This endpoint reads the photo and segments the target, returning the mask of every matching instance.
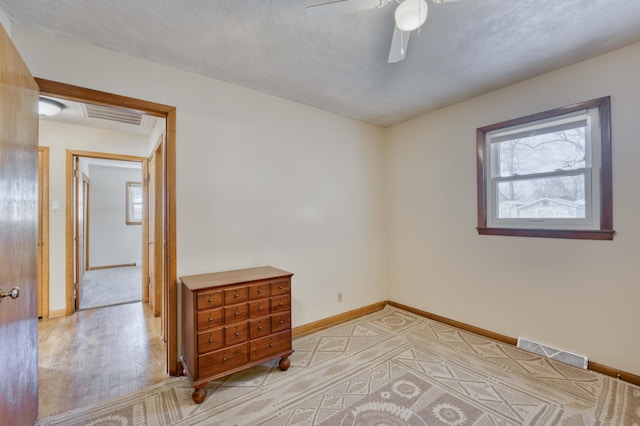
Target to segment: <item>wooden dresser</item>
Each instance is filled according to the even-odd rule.
[[[183,352],[181,359],[185,375],[191,379],[194,389],[192,396],[194,402],[201,403],[206,397],[205,385],[210,381],[279,357],[279,368],[284,371],[291,365],[288,357],[292,354],[291,321],[291,273],[271,267],[260,267],[247,269],[181,277],[182,285],[182,334]]]

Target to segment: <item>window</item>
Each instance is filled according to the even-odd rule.
[[[478,234],[609,240],[613,239],[610,116],[610,97],[605,97],[477,129],[478,199]]]
[[[126,201],[126,223],[129,225],[136,225],[142,223],[143,211],[143,201],[142,184],[139,182],[126,182]]]

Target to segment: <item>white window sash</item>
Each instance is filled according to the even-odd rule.
[[[485,175],[490,178],[486,179],[487,212],[487,227],[534,229],[555,229],[598,230],[600,225],[600,194],[599,190],[600,174],[600,164],[593,164],[593,159],[600,159],[598,112],[596,107],[591,109],[574,112],[561,117],[554,117],[534,123],[530,123],[506,129],[501,129],[487,133],[487,142],[485,146],[485,158],[491,159],[486,165]],[[494,141],[506,140],[510,136],[514,138],[517,134],[532,133],[551,128],[570,125],[586,120],[587,131],[585,133],[585,162],[586,166],[582,168],[511,176],[499,176],[499,169],[498,150],[491,149],[493,143],[501,143]],[[498,186],[501,182],[518,181],[525,181],[535,179],[584,175],[585,185],[585,218],[498,218]]]

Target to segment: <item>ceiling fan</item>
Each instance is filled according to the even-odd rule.
[[[395,0],[398,4],[395,13],[395,27],[392,39],[388,60],[389,63],[395,63],[403,60],[406,55],[409,39],[412,31],[419,29],[424,23],[427,17],[428,7],[426,0]],[[384,7],[388,4],[394,2],[394,0],[340,0],[333,2],[310,6],[306,8],[306,15],[318,17],[332,16],[365,10],[370,9],[378,9]],[[436,4],[454,2],[460,0],[431,0]]]

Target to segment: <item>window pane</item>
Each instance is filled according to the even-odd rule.
[[[132,220],[135,221],[142,221],[142,212],[143,214],[142,204],[134,204],[133,207],[133,215]]]
[[[502,182],[498,182],[498,218],[502,219],[517,218],[568,218],[585,219],[585,175],[579,175]]]
[[[502,177],[551,172],[559,170],[572,170],[585,167],[586,150],[585,136],[586,122],[582,121],[580,127],[574,127],[567,129],[550,128],[541,130],[538,134],[531,135],[519,134],[510,135],[508,139],[503,137],[492,140],[491,148],[493,152],[492,158],[497,159],[498,165],[493,173]]]
[[[138,185],[134,186],[131,186],[132,202],[137,203],[142,203],[142,187]]]

